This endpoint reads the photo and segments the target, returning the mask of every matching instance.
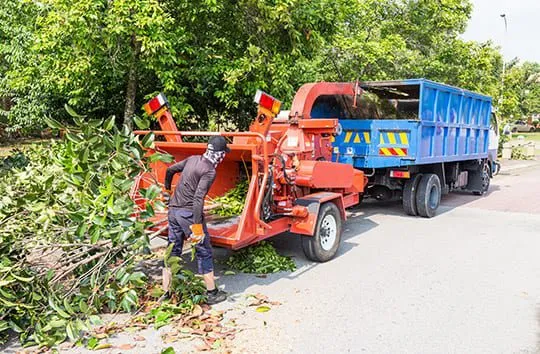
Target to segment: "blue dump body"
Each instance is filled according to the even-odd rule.
[[[376,99],[378,104],[383,103],[391,109],[391,114],[375,114],[364,108],[372,104],[360,98],[355,107],[351,108],[351,98],[334,98],[315,102],[311,114],[312,118],[339,118],[340,130],[333,143],[333,161],[351,164],[357,168],[384,168],[478,159],[488,157],[488,141],[491,111],[491,98],[480,94],[423,79],[412,79],[401,81],[368,82],[361,84],[362,89]]]

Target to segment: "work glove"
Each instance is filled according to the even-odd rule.
[[[168,206],[170,201],[170,190],[167,190],[162,193],[162,199],[165,205]]]
[[[205,235],[203,229],[203,225],[201,224],[193,224],[189,226],[192,233],[188,239],[188,241],[192,243],[193,244],[198,244],[203,241]]]

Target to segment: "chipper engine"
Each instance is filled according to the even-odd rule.
[[[368,180],[362,172],[347,164],[332,162],[332,140],[338,125],[337,119],[315,119],[303,118],[302,112],[315,101],[314,93],[309,94],[299,91],[292,106],[302,108],[282,118],[278,118],[282,102],[259,90],[254,98],[258,108],[257,116],[247,132],[221,132],[179,131],[170,112],[166,97],[162,93],[144,105],[147,113],[156,117],[162,130],[153,132],[156,136],[161,136],[162,141],[155,141],[154,146],[148,153],[160,152],[171,154],[177,162],[190,156],[203,154],[207,143],[194,141],[206,141],[210,136],[221,135],[228,139],[231,151],[217,169],[217,177],[208,195],[209,199],[221,196],[245,179],[250,182],[241,215],[225,218],[207,214],[206,221],[212,244],[236,250],[273,236],[287,232],[291,235],[301,235],[303,250],[309,259],[321,262],[327,261],[335,256],[341,240],[342,224],[346,217],[345,209],[358,204]],[[131,196],[144,209],[145,199],[137,192],[141,188],[147,188],[156,182],[163,186],[167,164],[158,161],[151,164],[151,171],[139,175]],[[155,215],[156,220],[166,220],[163,215]],[[139,135],[145,135],[151,131],[135,131]],[[173,181],[173,187],[178,180],[178,176]]]

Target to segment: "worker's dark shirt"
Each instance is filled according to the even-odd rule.
[[[174,207],[191,210],[193,214],[193,224],[202,224],[203,214],[204,200],[210,188],[214,181],[216,174],[213,164],[207,159],[202,156],[192,156],[169,167],[166,172],[165,184],[165,188],[169,190],[171,188],[171,184],[174,174],[180,172],[182,173],[179,181],[176,186],[174,194],[169,203],[169,207]]]

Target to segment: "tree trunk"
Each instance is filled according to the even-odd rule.
[[[124,118],[123,123],[131,129],[133,125],[133,116],[135,112],[136,96],[137,92],[138,76],[137,68],[138,64],[138,60],[140,52],[140,42],[137,41],[135,35],[132,35],[131,45],[133,52],[132,60],[130,64],[128,76],[127,81],[127,85],[125,101]]]

